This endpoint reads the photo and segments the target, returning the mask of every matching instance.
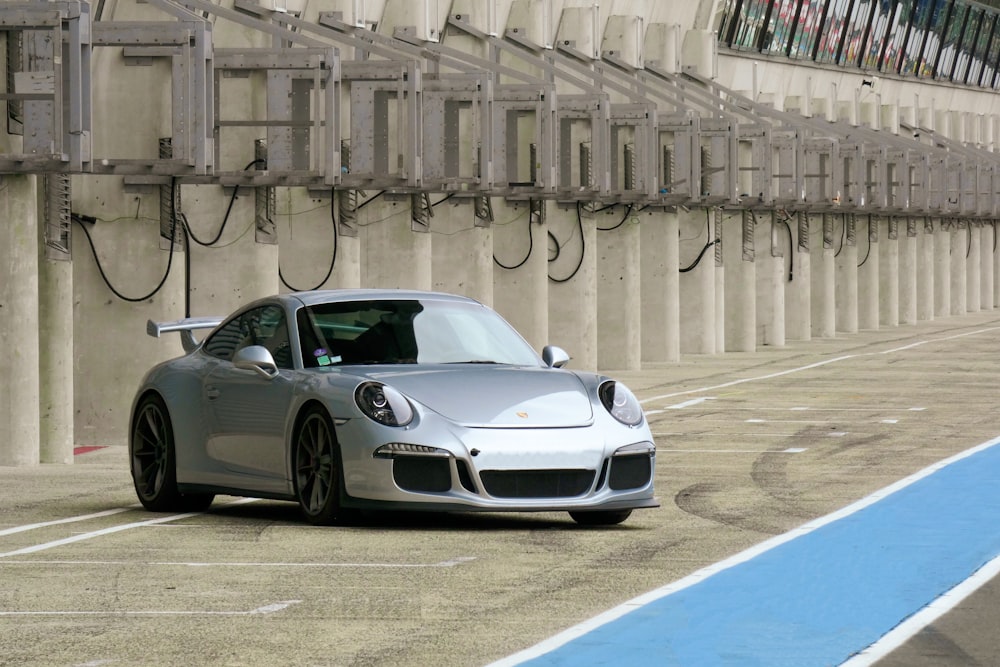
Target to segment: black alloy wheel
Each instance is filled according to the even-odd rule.
[[[136,410],[133,420],[129,449],[132,478],[138,499],[146,509],[158,512],[175,512],[202,511],[208,508],[215,497],[211,494],[183,494],[178,491],[176,476],[176,460],[174,436],[169,414],[162,399],[157,394],[150,394],[143,398]]]
[[[305,414],[295,436],[294,447],[294,458],[295,492],[302,512],[307,521],[315,525],[330,525],[337,521],[341,512],[340,504],[341,465],[339,448],[331,420],[322,408],[313,407]]]

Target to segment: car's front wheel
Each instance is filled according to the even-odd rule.
[[[155,512],[175,512],[202,511],[208,508],[215,497],[211,494],[183,494],[178,491],[176,476],[176,452],[171,420],[163,400],[158,395],[150,394],[141,401],[135,412],[129,446],[131,472],[137,496],[144,507]]]
[[[616,525],[625,521],[631,514],[631,510],[604,510],[602,511],[574,511],[569,513],[572,519],[581,525],[594,526],[601,526]]]
[[[341,472],[340,452],[331,420],[322,408],[314,407],[305,414],[295,435],[293,465],[296,496],[305,519],[315,525],[328,525],[336,522],[341,511],[339,504]]]

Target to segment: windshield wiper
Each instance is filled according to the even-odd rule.
[[[464,361],[445,362],[443,363],[450,364],[499,364],[500,362],[489,360],[468,360]]]

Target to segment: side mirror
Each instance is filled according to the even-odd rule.
[[[554,368],[561,368],[570,361],[570,357],[566,351],[557,346],[547,345],[542,352],[542,358],[547,367]]]
[[[251,370],[257,373],[266,379],[273,379],[278,376],[278,370],[274,360],[269,350],[263,346],[257,345],[253,345],[242,348],[236,352],[232,360],[235,367],[244,370]]]

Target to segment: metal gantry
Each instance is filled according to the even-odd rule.
[[[0,4],[0,29],[7,39],[7,87],[0,97],[6,104],[8,133],[23,137],[0,157],[0,173],[120,174],[128,187],[163,186],[172,183],[217,183],[225,186],[304,187],[319,191],[376,189],[408,196],[437,192],[458,196],[669,207],[703,207],[981,219],[995,219],[1000,205],[1000,159],[987,149],[945,138],[927,128],[900,125],[901,134],[857,124],[777,110],[678,66],[666,43],[673,26],[644,24],[640,16],[611,16],[600,44],[596,11],[572,7],[570,21],[592,28],[571,39],[567,28],[549,45],[532,25],[512,25],[501,34],[475,25],[469,16],[450,14],[442,31],[398,26],[391,36],[328,11],[312,22],[270,3],[236,0],[231,9],[206,0],[150,0],[164,19],[138,22],[94,20],[87,0],[48,1]],[[168,61],[171,91],[169,151],[137,156],[95,155],[95,135],[114,131],[93,118],[95,78],[110,74],[93,70],[92,52],[100,47],[120,49],[124,63],[138,67]],[[264,37],[270,46],[226,46],[221,43],[225,22]],[[449,45],[452,35],[480,42],[489,56],[476,55]],[[264,87],[265,105],[232,104]],[[252,169],[233,160],[243,153],[255,156]]]

